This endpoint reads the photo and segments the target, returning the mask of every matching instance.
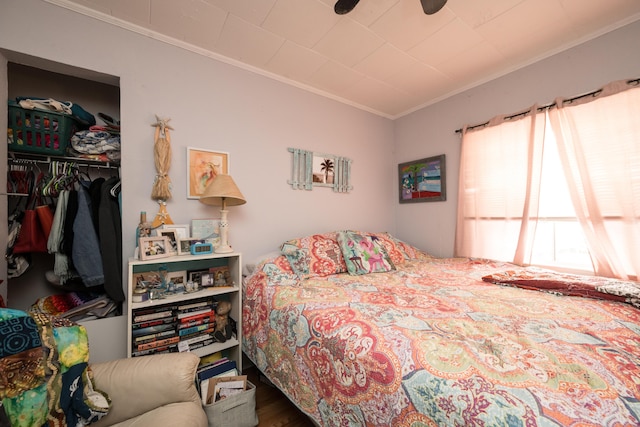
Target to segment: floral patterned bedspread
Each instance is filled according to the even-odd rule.
[[[515,267],[501,262],[463,258],[414,260],[403,263],[395,271],[355,276],[345,273],[299,280],[283,255],[263,262],[246,283],[243,305],[243,349],[257,367],[303,411],[322,426],[640,426],[640,310],[629,304],[546,293],[483,282],[483,276]]]

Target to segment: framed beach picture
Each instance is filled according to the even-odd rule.
[[[399,181],[399,203],[408,203],[438,201],[446,201],[446,181],[445,154],[440,155],[409,162],[403,163],[398,165]]]
[[[187,198],[192,199],[198,199],[203,193],[208,184],[213,181],[218,174],[229,174],[229,153],[189,147],[187,149],[187,169],[188,173],[187,182]]]

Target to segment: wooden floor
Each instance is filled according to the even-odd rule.
[[[248,375],[248,380],[256,386],[256,408],[259,420],[258,427],[311,427],[315,425],[312,422],[276,388],[266,382],[261,380],[259,371],[254,367],[244,369],[244,374]]]

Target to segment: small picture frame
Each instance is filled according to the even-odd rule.
[[[220,219],[209,218],[205,219],[192,219],[191,224],[191,236],[195,238],[203,239],[203,241],[207,241],[211,243],[214,247],[218,246],[220,242],[219,229]]]
[[[209,274],[208,270],[193,270],[187,272],[188,281],[192,281],[193,283],[199,287],[203,286],[202,285],[202,275],[205,274]]]
[[[147,260],[159,258],[165,258],[172,255],[171,249],[171,245],[168,238],[165,236],[155,236],[153,237],[144,237],[139,239],[139,256],[141,260]]]
[[[163,224],[161,227],[162,230],[175,230],[176,232],[176,237],[179,239],[187,238],[191,235],[190,230],[190,225],[188,224]]]
[[[213,287],[229,287],[234,286],[230,273],[228,266],[222,266],[218,267],[212,267],[208,270],[213,276]]]
[[[169,272],[167,274],[167,281],[171,281],[174,283],[175,291],[177,292],[181,292],[185,290],[187,279],[187,273],[186,269],[181,271]]]
[[[178,255],[187,255],[191,254],[191,246],[196,243],[203,243],[204,241],[203,239],[199,239],[191,237],[189,237],[182,239],[182,238],[178,240],[178,244],[177,248],[178,252]]]
[[[215,277],[214,273],[206,272],[205,272],[201,274],[201,287],[205,288],[214,286]]]
[[[157,235],[167,237],[169,242],[169,247],[168,249],[171,255],[178,255],[178,242],[177,231],[174,229],[157,229],[156,232]]]

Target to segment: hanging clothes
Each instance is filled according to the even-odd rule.
[[[105,291],[111,299],[117,302],[121,302],[125,300],[122,279],[122,240],[121,217],[119,205],[119,198],[113,194],[114,187],[119,188],[120,182],[119,178],[113,177],[103,182],[101,186],[101,194],[98,212],[99,235],[101,252],[104,271],[104,285]]]
[[[98,286],[104,284],[104,275],[100,247],[91,216],[91,211],[90,198],[86,187],[88,183],[83,180],[77,192],[78,209],[73,224],[73,231],[74,235],[72,247],[72,258],[74,267],[82,279],[83,283],[88,287]]]

